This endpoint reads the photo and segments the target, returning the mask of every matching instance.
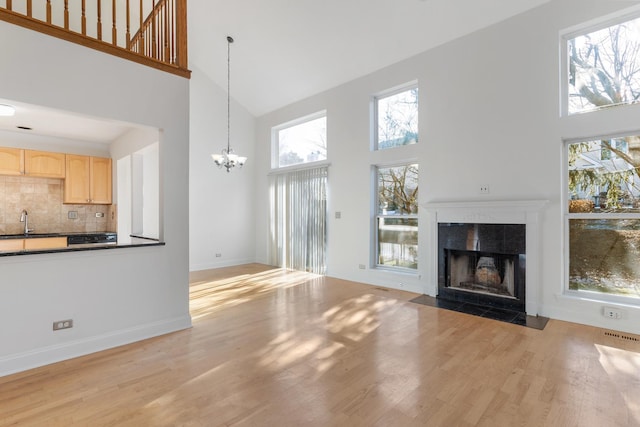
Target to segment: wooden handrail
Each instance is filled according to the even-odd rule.
[[[95,15],[89,16],[85,0],[80,2],[64,0],[64,8],[52,9],[51,0],[44,3],[36,2],[37,6],[43,4],[44,10],[34,11],[31,0],[21,5],[22,10],[17,10],[16,3],[11,0],[6,0],[4,8],[0,6],[0,20],[14,24],[117,56],[158,69],[188,78],[191,73],[188,69],[187,52],[187,27],[186,0],[153,0],[152,10],[143,18],[146,13],[141,0],[139,26],[131,38],[131,12],[129,0],[111,0],[110,8],[103,10],[101,0],[96,1]],[[102,22],[110,18],[112,25],[111,31],[106,32],[107,40],[103,40]],[[87,21],[95,23],[95,34],[88,34]],[[46,20],[37,19],[33,16],[46,16]],[[122,19],[123,14],[125,22],[117,22]]]

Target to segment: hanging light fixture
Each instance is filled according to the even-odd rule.
[[[228,47],[227,58],[227,134],[227,147],[222,150],[222,154],[212,154],[213,162],[220,168],[224,167],[228,173],[236,166],[241,167],[246,163],[247,157],[240,156],[234,153],[230,146],[230,46],[234,41],[232,37],[227,36]]]

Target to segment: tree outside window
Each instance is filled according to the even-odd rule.
[[[418,175],[419,169],[417,164],[410,164],[393,167],[378,167],[377,172],[377,200],[378,204],[377,221],[377,264],[381,266],[417,269],[418,261]]]
[[[637,168],[626,150],[630,140],[637,139],[637,136],[568,143],[568,207],[567,224],[569,231],[569,291],[593,292],[621,297],[640,298],[640,193],[640,181]]]
[[[377,149],[385,149],[403,146],[417,143],[418,139],[418,88],[412,88],[395,94],[383,97],[376,98],[376,143]]]
[[[615,105],[637,103],[640,95],[640,17],[596,31],[569,39],[567,45],[569,63],[568,108],[569,115]]]
[[[604,138],[567,143],[567,202],[566,225],[568,229],[568,290],[574,292],[588,292],[619,299],[640,298],[640,165],[640,135]],[[632,19],[575,37],[567,40],[568,86],[568,113],[572,114],[636,103],[640,95],[640,19]]]

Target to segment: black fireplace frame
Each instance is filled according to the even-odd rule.
[[[526,229],[525,224],[491,224],[469,223],[438,223],[438,298],[453,301],[511,310],[525,313],[526,284],[525,280],[526,262],[526,243],[525,239]],[[447,257],[447,251],[455,251],[472,252],[485,255],[497,254],[514,257],[514,298],[460,289],[450,286],[449,267]]]

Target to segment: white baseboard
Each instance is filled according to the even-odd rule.
[[[146,324],[97,336],[46,347],[39,348],[25,352],[0,357],[0,377],[46,365],[112,348],[177,331],[191,328],[191,317],[187,315],[179,317]]]
[[[255,259],[245,258],[247,259],[237,259],[206,263],[190,265],[189,270],[191,272],[200,271],[219,268],[247,264],[256,263]]]

